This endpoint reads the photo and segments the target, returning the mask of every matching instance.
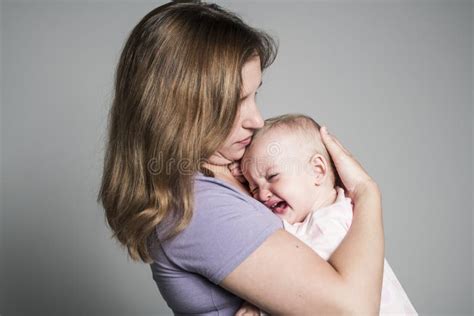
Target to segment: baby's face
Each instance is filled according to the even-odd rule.
[[[310,158],[304,148],[305,144],[295,135],[290,131],[277,128],[266,132],[263,136],[259,136],[246,151],[241,164],[243,174],[248,181],[252,195],[267,206],[277,215],[291,224],[302,221],[313,208],[316,200],[317,188],[315,184],[313,171],[309,162]]]

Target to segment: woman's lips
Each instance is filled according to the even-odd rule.
[[[249,144],[250,144],[251,140],[252,140],[252,136],[250,136],[248,137],[243,140],[238,142],[240,144],[245,146]]]

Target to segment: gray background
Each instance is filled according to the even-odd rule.
[[[265,74],[259,102],[264,117],[290,112],[303,112],[328,126],[359,159],[380,185],[383,193],[386,256],[420,314],[472,315],[472,224],[473,187],[472,80],[472,1],[439,1],[307,1],[296,2],[250,1],[217,2],[241,15],[248,23],[266,30],[279,39],[280,51],[276,62]],[[138,21],[162,1],[2,1],[1,6],[1,92],[0,273],[0,314],[5,315],[166,315],[171,313],[157,291],[147,265],[132,263],[106,228],[103,213],[95,201],[101,174],[107,112],[111,99],[114,67],[127,34]]]

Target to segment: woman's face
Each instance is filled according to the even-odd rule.
[[[262,82],[262,77],[261,66],[259,57],[254,57],[245,63],[242,70],[242,83],[241,98],[236,118],[230,134],[218,150],[210,157],[209,162],[215,165],[226,165],[234,161],[241,160],[246,148],[250,143],[255,130],[259,128],[263,127],[264,123],[256,103],[256,93]]]

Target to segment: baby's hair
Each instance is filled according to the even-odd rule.
[[[338,177],[332,160],[321,138],[320,131],[321,126],[312,118],[306,115],[294,113],[296,114],[286,114],[266,119],[263,127],[255,132],[253,139],[254,140],[272,130],[279,128],[285,128],[300,135],[305,141],[307,143],[310,150],[309,155],[310,157],[316,154],[322,155],[327,161],[329,165],[328,175],[333,185]]]

